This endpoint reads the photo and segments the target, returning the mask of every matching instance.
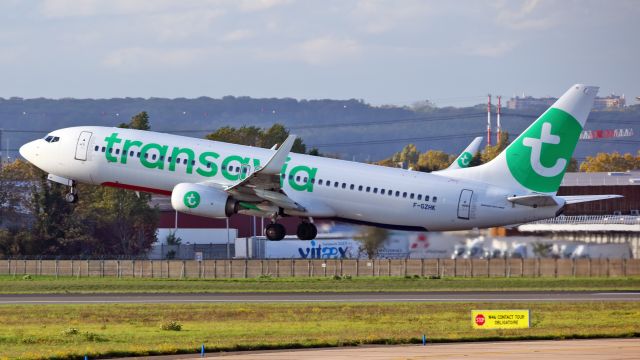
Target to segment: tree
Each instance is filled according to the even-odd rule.
[[[617,152],[611,153],[598,153],[595,157],[588,156],[584,162],[580,166],[580,171],[591,172],[627,171],[640,169],[640,150],[637,157],[627,153],[623,155]]]
[[[486,163],[492,160],[500,154],[509,144],[509,134],[506,132],[502,132],[501,135],[500,142],[493,146],[487,145],[483,151],[481,152],[480,159],[482,163]]]
[[[150,130],[149,119],[148,113],[146,111],[142,111],[132,117],[129,123],[122,123],[117,127],[124,128],[128,128],[142,130]]]
[[[282,144],[289,135],[289,131],[281,124],[274,124],[271,128],[264,130],[254,126],[244,126],[237,128],[227,126],[219,128],[218,130],[205,136],[206,139],[243,145],[270,148],[276,144]],[[291,152],[300,153],[305,153],[306,147],[301,138],[296,138]]]
[[[359,233],[354,238],[362,243],[361,249],[367,254],[369,259],[373,259],[377,254],[380,247],[381,247],[388,237],[388,230],[377,227],[373,227],[365,226],[360,229]]]
[[[392,161],[397,164],[398,163],[403,163],[408,168],[416,168],[420,154],[417,148],[414,144],[408,144],[399,152],[395,153],[392,157]]]
[[[417,169],[420,171],[424,171],[429,172],[441,170],[447,168],[455,159],[455,157],[442,151],[430,150],[426,152],[421,154],[420,154],[417,165]]]

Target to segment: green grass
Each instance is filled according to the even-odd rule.
[[[238,279],[179,279],[101,278],[96,277],[88,278],[40,276],[31,276],[31,280],[20,277],[5,276],[0,276],[0,294],[55,293],[206,293],[229,292],[358,292],[407,291],[516,291],[539,290],[571,291],[588,290],[608,291],[619,290],[640,290],[640,277],[588,278],[446,278],[441,279],[390,277],[355,277],[351,279],[315,278],[260,278]]]
[[[0,358],[82,358],[86,353],[89,357],[122,356],[186,353],[196,353],[201,345],[205,344],[208,352],[238,350],[335,346],[365,344],[390,344],[419,343],[424,333],[430,342],[511,339],[551,339],[605,337],[640,337],[640,302],[610,302],[564,303],[515,303],[493,304],[442,303],[282,304],[214,304],[142,305],[113,304],[97,305],[0,305]],[[470,309],[530,308],[532,316],[532,328],[517,330],[472,330]],[[181,331],[161,330],[160,325],[175,321],[181,325]]]

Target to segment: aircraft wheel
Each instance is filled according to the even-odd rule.
[[[311,223],[305,222],[303,222],[298,225],[297,231],[297,235],[300,240],[314,240],[317,235],[317,229],[315,225]]]
[[[285,237],[286,233],[286,229],[285,228],[282,224],[276,223],[270,223],[272,224],[267,225],[265,229],[265,234],[268,240],[277,241],[281,240]]]
[[[77,193],[70,192],[65,195],[65,201],[69,203],[77,203],[78,199],[78,197]]]

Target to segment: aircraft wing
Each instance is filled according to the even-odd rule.
[[[290,152],[296,138],[296,135],[289,135],[287,138],[267,162],[264,167],[257,169],[240,182],[224,190],[240,200],[244,199],[249,200],[257,198],[257,200],[265,200],[281,208],[295,210],[303,212],[306,211],[304,207],[294,201],[283,192],[281,186],[280,172]]]

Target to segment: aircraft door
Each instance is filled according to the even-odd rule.
[[[91,139],[92,133],[87,131],[84,131],[80,133],[80,134],[76,148],[75,157],[75,159],[83,161],[86,161],[87,157],[88,148],[90,139]]]
[[[460,194],[458,208],[458,213],[457,215],[459,219],[464,219],[469,220],[470,215],[471,199],[472,201],[473,191],[468,189],[463,189]]]

